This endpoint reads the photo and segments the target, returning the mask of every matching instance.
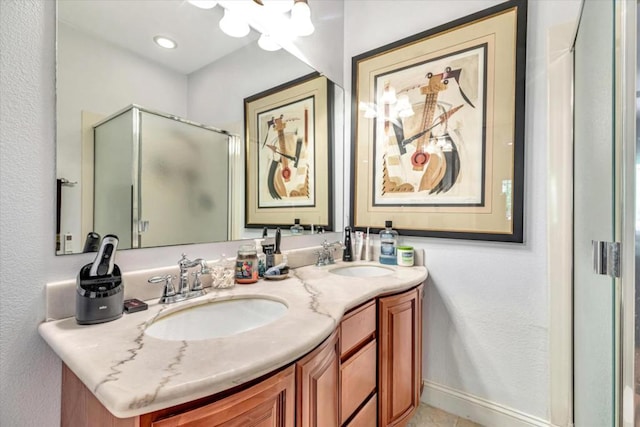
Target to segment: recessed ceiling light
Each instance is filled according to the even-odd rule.
[[[164,48],[169,49],[173,49],[177,47],[177,43],[171,39],[164,36],[155,36],[153,39],[155,43]]]

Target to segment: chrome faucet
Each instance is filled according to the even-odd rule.
[[[189,298],[202,295],[205,293],[203,289],[198,274],[194,279],[194,284],[190,287],[189,282],[189,269],[199,265],[201,268],[201,274],[205,274],[209,272],[207,264],[203,259],[199,258],[192,261],[187,258],[185,253],[183,253],[181,258],[178,263],[180,269],[178,294],[187,296]],[[190,295],[195,292],[199,292],[199,295]]]
[[[148,279],[148,283],[164,283],[164,289],[163,294],[159,301],[161,304],[178,302],[184,300],[201,296],[207,294],[203,288],[200,278],[202,274],[209,274],[210,271],[205,260],[198,258],[192,261],[188,259],[184,253],[178,263],[180,272],[179,275],[179,284],[177,292],[172,284],[172,280],[176,277],[170,274],[163,276],[155,276]],[[194,272],[194,279],[191,285],[189,283],[189,269],[200,265],[200,271]]]
[[[328,265],[335,264],[334,252],[337,247],[344,249],[343,243],[341,241],[337,241],[332,243],[328,243],[326,239],[322,244],[322,249],[316,253],[318,257],[316,264],[316,266],[323,266]]]

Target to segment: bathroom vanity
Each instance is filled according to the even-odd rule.
[[[348,264],[325,267],[306,266],[295,270],[289,279],[276,282],[261,281],[257,284],[216,291],[188,302],[167,305],[151,304],[149,310],[125,316],[118,321],[87,327],[76,325],[73,318],[43,323],[39,332],[63,360],[62,403],[62,426],[102,425],[125,426],[299,426],[404,426],[418,406],[421,388],[423,283],[428,274],[425,267],[391,267],[381,276],[361,277],[347,269],[338,275],[338,269]],[[188,309],[227,300],[239,300],[245,298],[263,298],[287,304],[286,314],[260,327],[228,336],[193,341],[159,339],[144,333],[149,325]],[[359,267],[379,267],[374,263],[361,263]]]

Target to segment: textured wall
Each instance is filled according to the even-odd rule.
[[[0,1],[0,242],[0,356],[0,425],[9,427],[18,426],[58,426],[60,366],[55,356],[37,334],[36,330],[44,309],[43,285],[47,280],[47,269],[53,253],[55,178],[52,166],[55,158],[53,106],[54,102],[54,2],[38,2],[18,0]]]

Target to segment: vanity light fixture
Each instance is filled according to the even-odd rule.
[[[299,36],[307,36],[312,34],[315,30],[310,18],[311,12],[307,0],[295,0],[294,5],[291,11],[291,21],[295,34]]]
[[[246,21],[240,16],[235,12],[225,8],[223,18],[219,21],[219,26],[222,31],[229,36],[238,38],[246,36],[250,32],[250,28]]]
[[[168,49],[174,49],[177,47],[177,43],[173,40],[165,36],[155,36],[153,39],[156,44],[163,48]]]
[[[219,2],[212,0],[188,0],[188,4],[189,3],[193,5],[202,9],[210,9],[214,8],[217,4]]]
[[[218,1],[204,0],[186,0],[191,4],[200,8],[207,9],[211,8],[218,4],[224,9],[224,14],[219,23],[220,29],[227,35],[238,38],[246,36],[253,26],[261,35],[257,44],[263,49],[270,51],[280,50],[281,45],[298,36],[308,36],[314,32],[315,28],[311,21],[311,11],[307,0],[222,0]]]

